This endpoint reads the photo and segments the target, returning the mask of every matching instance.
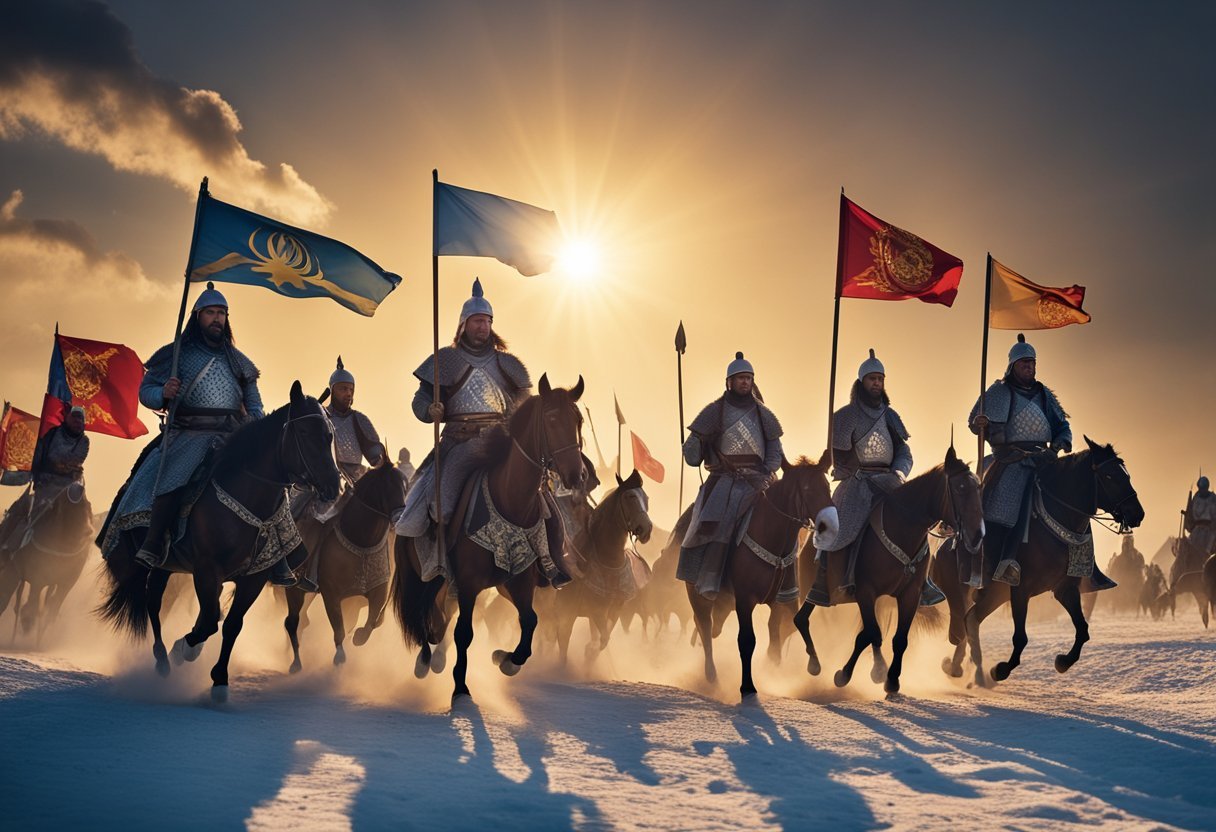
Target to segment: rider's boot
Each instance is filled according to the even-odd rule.
[[[159,568],[166,562],[168,553],[167,534],[177,512],[177,491],[154,497],[151,507],[151,515],[147,531],[140,549],[135,556],[136,562],[150,569]]]
[[[805,598],[806,602],[816,606],[828,607],[832,604],[828,593],[827,574],[827,552],[821,550],[817,552],[816,561],[818,567],[813,585]]]

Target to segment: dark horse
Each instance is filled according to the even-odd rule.
[[[344,598],[363,596],[368,604],[367,618],[363,626],[356,629],[352,639],[355,646],[361,646],[382,623],[387,602],[390,577],[389,533],[392,516],[404,506],[405,485],[386,455],[380,464],[369,471],[355,483],[351,496],[335,517],[319,527],[315,540],[308,543],[309,557],[317,559],[317,581],[326,612],[333,630],[335,648],[334,665],[345,663],[344,641],[346,632],[342,608]],[[299,586],[286,589],[288,612],[284,622],[293,650],[292,674],[301,670],[298,633],[301,612],[308,594]]]
[[[520,529],[533,529],[544,520],[545,502],[540,491],[552,466],[567,487],[576,488],[586,479],[581,452],[581,415],[576,403],[585,389],[581,375],[574,389],[551,388],[545,374],[538,383],[539,395],[529,396],[513,413],[506,429],[489,438],[484,472],[475,472],[470,479],[473,485],[484,475],[492,504],[505,521]],[[494,586],[504,589],[517,611],[522,634],[514,651],[495,650],[491,658],[505,675],[515,675],[531,655],[537,616],[533,608],[533,596],[541,575],[535,559],[513,574],[497,566],[496,553],[488,550],[465,534],[463,505],[458,507],[448,526],[451,543],[448,549],[457,594],[459,615],[454,634],[458,653],[453,673],[455,684],[454,697],[470,694],[466,682],[468,649],[473,639],[473,612],[479,593]],[[411,538],[398,537],[395,549],[396,575],[393,586],[394,605],[406,642],[421,647],[416,672],[424,675],[432,659],[432,645],[441,642],[448,623],[446,580],[441,576],[425,582],[421,580],[421,566]]]
[[[304,395],[297,380],[291,388],[289,403],[269,415],[240,427],[218,453],[210,479],[190,511],[186,533],[173,552],[190,566],[200,610],[193,630],[173,645],[174,662],[193,661],[200,655],[204,641],[219,629],[221,588],[224,581],[233,581],[237,587],[223,623],[223,641],[219,659],[211,671],[213,700],[222,701],[228,697],[228,662],[244,616],[265,585],[273,562],[262,564],[258,571],[247,572],[255,563],[257,549],[269,529],[253,525],[222,502],[216,489],[221,489],[262,524],[280,515],[289,484],[312,486],[324,501],[336,498],[340,481],[332,450],[333,433],[319,401]],[[146,530],[134,529],[124,533],[105,563],[109,584],[108,596],[97,613],[114,627],[142,640],[150,622],[154,638],[153,651],[158,672],[167,676],[171,667],[161,635],[160,605],[170,572],[164,569],[146,570],[133,560]]]
[[[19,620],[22,632],[29,633],[36,628],[35,638],[39,641],[56,618],[67,595],[79,578],[88,555],[92,534],[92,512],[82,484],[73,483],[61,489],[35,523],[24,546],[14,552],[7,564],[0,566],[0,615],[4,612],[15,591],[14,620],[14,637]],[[29,586],[29,595],[23,605],[21,596],[25,585]]]
[[[991,680],[1003,682],[1018,665],[1027,642],[1026,621],[1029,599],[1049,590],[1070,616],[1075,628],[1075,640],[1069,652],[1055,656],[1055,669],[1062,674],[1075,664],[1090,633],[1082,608],[1080,589],[1081,578],[1069,575],[1070,548],[1082,545],[1089,533],[1090,521],[1100,509],[1109,512],[1122,530],[1136,528],[1145,516],[1125,464],[1110,445],[1099,445],[1086,438],[1087,449],[1049,461],[1037,470],[1041,497],[1029,528],[1028,541],[1019,545],[1018,554],[1022,575],[1018,587],[995,581],[976,591],[973,602],[965,615],[965,630],[975,666],[975,684],[986,685],[980,642],[980,626],[985,618],[1008,601],[1011,605],[1014,628],[1011,658],[992,667]],[[960,581],[958,569],[946,569],[941,573],[948,584]],[[961,676],[961,657],[944,667],[950,675]],[[951,632],[957,631],[957,622],[951,621]]]
[[[776,608],[779,594],[787,576],[795,572],[800,529],[813,526],[818,534],[833,535],[838,527],[836,511],[832,503],[827,476],[828,458],[827,454],[816,464],[803,457],[794,465],[782,460],[782,478],[756,496],[743,537],[727,557],[722,594],[733,594],[739,626],[738,645],[742,667],[741,693],[744,697],[756,694],[751,665],[756,639],[752,620],[754,608],[761,603]],[[687,584],[687,593],[692,606],[694,620],[704,651],[706,677],[711,681],[717,679],[712,647],[713,629],[712,614],[715,602],[702,596],[692,584]]]
[[[618,487],[607,494],[591,513],[587,528],[575,538],[574,549],[582,556],[585,577],[576,580],[556,594],[554,601],[559,649],[562,662],[566,662],[571,632],[577,617],[587,617],[592,627],[592,641],[587,648],[588,658],[606,648],[611,632],[620,616],[622,604],[638,592],[631,558],[625,550],[626,539],[632,534],[643,544],[649,540],[653,526],[648,513],[648,499],[639,473],[635,470],[624,481],[617,475]]]
[[[1169,591],[1175,602],[1179,595],[1191,594],[1196,600],[1205,629],[1209,626],[1208,604],[1209,598],[1204,576],[1205,565],[1211,556],[1194,543],[1191,537],[1185,536],[1176,540],[1174,544],[1176,558],[1170,570]]]
[[[908,642],[908,634],[917,611],[929,567],[928,532],[935,524],[946,523],[956,530],[969,550],[978,550],[984,531],[978,479],[950,446],[943,463],[896,488],[872,509],[869,524],[861,531],[857,558],[855,598],[861,615],[862,627],[856,638],[852,654],[833,680],[839,688],[849,683],[861,653],[870,646],[874,655],[873,682],[884,681],[887,693],[899,692],[903,658]],[[882,634],[875,612],[876,600],[883,595],[895,598],[898,611],[897,628],[892,640],[893,659],[888,670],[881,652]],[[808,671],[815,676],[821,668],[810,634],[809,619],[815,605],[805,601],[794,621],[805,642],[808,655]],[[813,557],[814,553],[808,546],[802,557]]]

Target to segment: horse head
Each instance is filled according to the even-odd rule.
[[[1124,462],[1110,444],[1099,445],[1085,436],[1090,453],[1090,461],[1095,483],[1095,504],[1097,508],[1109,512],[1122,529],[1132,529],[1138,527],[1146,515],[1130,479],[1130,475]]]
[[[978,550],[985,535],[982,500],[979,481],[968,465],[957,456],[952,442],[947,451],[942,469],[946,479],[945,485],[950,513],[946,516],[968,552],[974,553]]]
[[[778,484],[772,487],[788,495],[790,514],[799,519],[813,525],[814,545],[819,548],[831,548],[839,531],[839,516],[831,498],[828,471],[831,463],[830,454],[826,451],[816,463],[804,456],[792,464],[783,458],[781,467],[782,477]]]
[[[366,506],[387,517],[393,517],[404,507],[406,491],[405,483],[385,453],[378,464],[371,467],[354,485],[355,496]]]
[[[289,403],[286,408],[280,444],[282,463],[291,482],[313,486],[323,502],[336,499],[340,489],[340,474],[333,455],[333,429],[319,400],[305,395],[298,379],[291,388]]]
[[[538,383],[539,395],[524,403],[512,424],[512,436],[544,467],[549,467],[557,472],[566,488],[577,489],[583,485],[587,476],[582,457],[582,415],[576,404],[584,391],[584,382],[581,374],[576,385],[571,389],[552,388],[545,373]],[[522,436],[516,434],[517,418],[523,421]],[[530,412],[524,417],[525,409]]]
[[[623,480],[616,475],[618,485],[617,492],[622,520],[625,530],[636,537],[642,543],[648,542],[653,530],[653,524],[648,512],[648,496],[645,492],[640,474],[635,468],[629,476]]]

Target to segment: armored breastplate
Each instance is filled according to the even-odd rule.
[[[183,390],[188,390],[181,404],[193,408],[238,411],[243,404],[243,394],[224,353],[215,353],[197,347],[182,350],[179,368],[179,374]],[[200,377],[205,367],[207,372]]]
[[[757,410],[753,407],[742,410],[727,406],[724,415],[727,422],[734,416],[735,420],[725,428],[719,441],[718,451],[725,456],[738,456],[753,455],[763,459],[765,455],[765,444]]]
[[[1191,513],[1193,520],[1198,521],[1206,521],[1210,522],[1216,520],[1216,497],[1211,496],[1211,491],[1206,498],[1198,495],[1192,500]]]
[[[1047,417],[1034,398],[1028,399],[1020,395],[1014,394],[1013,413],[1005,427],[1005,438],[1007,442],[1029,442],[1046,443],[1052,439],[1051,427]]]
[[[894,444],[885,413],[882,413],[876,420],[868,432],[854,442],[854,448],[859,464],[866,467],[888,466],[894,461]]]
[[[352,411],[342,416],[331,412],[330,415],[334,430],[334,439],[337,462],[341,464],[361,465],[363,457],[362,449],[359,443],[355,425],[355,417]]]
[[[445,405],[445,410],[447,417],[487,413],[505,414],[508,406],[508,398],[503,383],[486,366],[473,368],[459,389],[451,395]]]
[[[82,474],[82,468],[87,452],[85,443],[79,439],[73,439],[65,435],[61,429],[55,432],[46,454],[46,467],[50,473],[75,479],[79,479]]]

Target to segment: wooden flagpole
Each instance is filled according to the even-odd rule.
[[[984,415],[984,398],[986,390],[986,376],[989,336],[990,304],[992,268],[993,261],[989,251],[986,261],[986,269],[982,342],[978,413],[979,417]],[[977,476],[982,477],[984,453],[985,429],[981,428],[978,433]]]
[[[677,354],[677,376],[678,392],[680,451],[682,458],[682,449],[685,439],[684,404],[682,386],[682,356],[686,349],[687,343],[684,328],[681,319],[675,337],[675,347]],[[679,497],[679,506],[681,513],[684,508],[683,498],[685,466],[681,457],[679,466],[680,472]]]
[[[844,189],[842,185],[840,203],[840,218],[837,267],[834,307],[831,364],[829,386],[827,445],[826,455],[830,466],[833,462],[834,406],[836,383],[841,293],[843,282],[843,267],[845,255],[845,233],[847,217],[847,207]]]
[[[439,347],[439,260],[437,251],[438,233],[438,176],[437,169],[433,169],[433,222],[432,255],[433,277],[433,404],[440,404],[440,387],[437,355]],[[435,419],[433,423],[433,455],[434,487],[437,524],[437,545],[440,559],[445,552],[444,527],[444,520],[442,512],[441,469],[439,453],[441,426],[440,420]]]

